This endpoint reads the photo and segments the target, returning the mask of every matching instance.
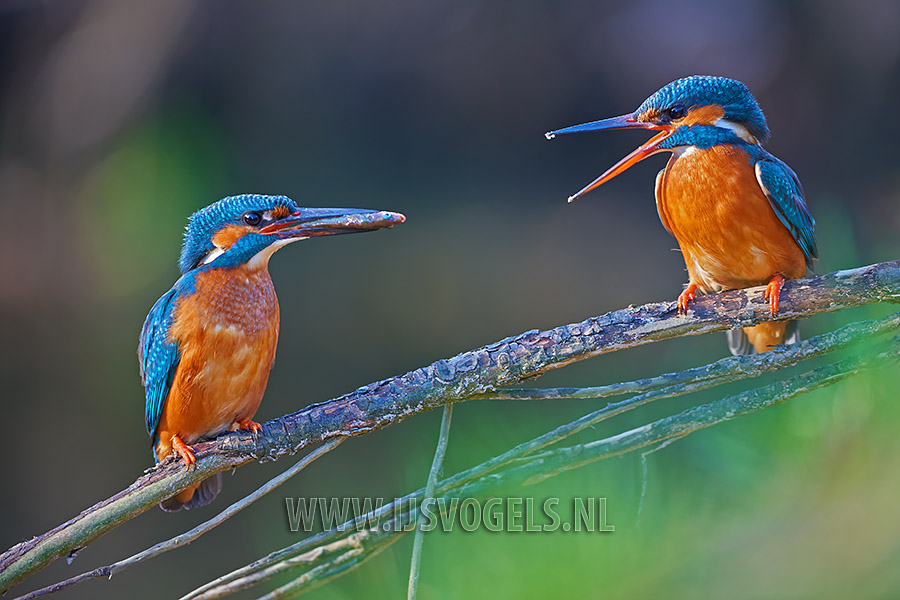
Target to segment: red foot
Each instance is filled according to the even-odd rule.
[[[183,442],[177,435],[173,435],[171,441],[173,450],[178,453],[183,460],[186,466],[189,466],[195,463],[196,459],[192,447]]]
[[[765,290],[764,297],[769,303],[770,310],[772,315],[774,316],[778,313],[780,292],[784,284],[784,277],[779,274],[775,274],[770,280]]]
[[[687,287],[679,296],[677,302],[678,308],[678,312],[683,314],[687,313],[689,301],[694,300],[696,291],[698,287],[695,283],[690,283]]]
[[[251,419],[246,418],[238,421],[237,422],[238,429],[249,430],[255,432],[262,432],[262,426],[258,423],[251,420]]]

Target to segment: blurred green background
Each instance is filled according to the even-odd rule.
[[[673,79],[695,73],[726,75],[745,81],[763,106],[774,134],[768,148],[798,171],[818,225],[821,273],[900,257],[900,5],[893,0],[826,1],[430,2],[5,1],[0,3],[0,379],[3,391],[0,544],[3,548],[51,528],[130,484],[151,463],[135,350],[143,316],[177,278],[176,260],[187,215],[225,195],[248,192],[290,195],[301,205],[367,207],[404,212],[409,221],[389,232],[309,241],[279,253],[270,266],[282,307],[281,345],[258,420],[266,420],[509,335],[571,322],[627,305],[675,298],[686,280],[682,258],[657,219],[652,180],[665,159],[653,157],[572,206],[564,200],[647,137],[618,132],[546,142],[543,131],[633,110],[646,96]],[[637,523],[642,466],[637,454],[605,461],[521,491],[536,497],[606,496],[615,534],[430,534],[426,539],[420,597],[631,597],[890,598],[900,596],[900,410],[896,367],[805,396],[782,406],[692,436],[648,457],[647,495]],[[288,532],[284,496],[362,496],[392,498],[424,484],[440,419],[435,412],[346,443],[284,487],[197,542],[105,581],[87,583],[59,597],[170,598],[300,538]],[[446,472],[455,472],[602,404],[602,402],[466,403],[455,411]],[[283,461],[238,469],[214,506],[173,516],[154,509],[16,588],[20,593],[126,556],[204,520],[287,466]],[[595,385],[703,364],[727,353],[724,335],[668,341],[603,357],[551,374],[540,385]],[[312,594],[311,598],[397,597],[405,591],[411,538],[406,538],[361,568]],[[641,409],[591,430],[581,441],[611,434],[747,387],[750,382]],[[803,324],[805,336],[889,310],[878,306],[814,318]]]

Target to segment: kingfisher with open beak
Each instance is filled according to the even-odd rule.
[[[260,404],[275,355],[279,329],[280,311],[267,263],[276,250],[288,244],[314,237],[372,231],[404,222],[406,217],[398,213],[357,209],[300,208],[286,196],[241,195],[223,199],[195,213],[188,223],[179,263],[182,276],[153,306],[143,325],[138,351],[142,382],[145,389],[145,421],[157,463],[176,452],[188,467],[196,461],[191,444],[232,429],[259,431],[263,428],[252,420]],[[160,503],[167,512],[209,504],[221,490],[221,474],[217,474]]]
[[[673,81],[649,97],[633,113],[548,132],[547,139],[563,134],[613,129],[642,128],[660,132],[570,198],[569,202],[605,183],[647,157],[663,151],[673,154],[656,178],[655,195],[659,217],[665,229],[677,239],[687,267],[689,283],[676,302],[680,312],[686,312],[697,291],[704,293],[763,285],[772,316],[777,315],[780,291],[785,280],[804,276],[818,255],[814,220],[805,204],[801,183],[792,169],[761,146],[771,136],[760,106],[743,83],[723,77],[693,76]],[[798,341],[796,322],[768,322],[729,332],[729,347],[734,354],[766,351],[775,345]]]

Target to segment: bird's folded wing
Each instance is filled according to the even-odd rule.
[[[755,165],[756,177],[761,188],[779,219],[788,229],[804,253],[808,263],[818,256],[815,234],[815,222],[804,201],[802,187],[796,175],[791,168],[776,158],[770,157],[758,160]]]
[[[168,339],[168,334],[177,291],[174,286],[154,304],[144,323],[141,334],[138,352],[142,382],[145,388],[145,424],[149,434],[154,435],[180,358],[178,344]]]

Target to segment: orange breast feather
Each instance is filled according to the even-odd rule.
[[[780,274],[789,280],[803,276],[806,269],[805,256],[787,229],[778,219],[758,183],[746,152],[738,147],[719,145],[706,149],[692,149],[671,158],[657,185],[657,205],[663,225],[678,239],[691,280],[707,293],[724,289],[743,288],[767,283],[773,275]]]
[[[159,442],[156,448],[157,457],[161,459],[171,453],[171,439],[174,434],[189,445],[204,437],[212,436],[232,428],[237,421],[252,418],[257,410],[265,390],[277,343],[279,324],[279,309],[273,286],[266,267],[251,270],[245,266],[234,269],[217,269],[198,274],[195,293],[182,299],[174,310],[174,323],[168,335],[179,344],[181,356],[158,426]]]

